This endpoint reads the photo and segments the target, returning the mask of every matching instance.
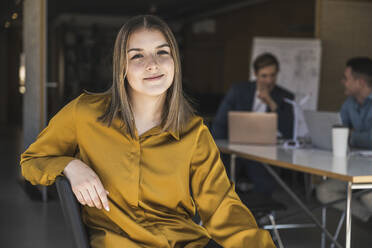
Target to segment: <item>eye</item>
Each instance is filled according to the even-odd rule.
[[[130,58],[132,60],[141,58],[144,56],[141,54],[136,54]]]
[[[160,50],[156,53],[159,55],[167,55],[170,53],[168,51],[164,50]]]

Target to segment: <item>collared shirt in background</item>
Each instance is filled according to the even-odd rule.
[[[267,108],[267,104],[261,100],[258,96],[259,95],[259,91],[257,89],[255,92],[253,107],[252,110],[254,112],[266,112]]]
[[[372,94],[370,94],[365,100],[362,105],[357,102],[354,97],[348,97],[341,108],[340,113],[342,120],[343,124],[354,130],[353,131],[350,138],[350,145],[353,147],[372,149]]]

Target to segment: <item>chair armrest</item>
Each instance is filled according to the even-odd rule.
[[[77,248],[89,248],[89,241],[85,226],[82,221],[81,216],[81,209],[80,205],[77,201],[73,192],[70,184],[67,178],[63,176],[59,176],[56,180],[56,185],[65,221],[67,225],[71,228],[75,242]]]

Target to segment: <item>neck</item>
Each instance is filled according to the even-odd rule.
[[[365,100],[372,92],[372,88],[368,88],[370,87],[366,88],[366,89],[361,91],[357,96],[355,96],[356,101],[361,105],[363,104]]]
[[[165,100],[165,94],[160,96],[155,96],[131,95],[131,104],[137,130],[139,135],[156,126],[161,124],[162,113]]]

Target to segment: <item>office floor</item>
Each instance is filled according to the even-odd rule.
[[[25,193],[24,188],[19,177],[19,166],[18,164],[20,148],[21,133],[19,129],[12,127],[0,127],[0,154],[1,158],[0,175],[0,193],[1,197],[0,206],[0,243],[2,248],[25,248],[32,247],[45,248],[74,247],[72,237],[64,222],[62,212],[57,199],[53,199],[45,203],[35,200],[31,200],[28,194]],[[309,248],[320,247],[320,230],[317,228],[306,228],[308,229],[286,230],[279,231],[283,242],[285,248]],[[353,219],[352,234],[352,247],[361,248],[371,247],[372,239],[370,234],[372,231],[372,221],[368,223],[363,223]],[[275,193],[275,198],[286,204],[289,208],[286,212],[280,213],[278,217],[292,211],[296,211],[297,207],[285,193],[279,190]],[[336,227],[338,218],[340,215],[339,211],[328,210],[328,227],[333,233]],[[290,220],[291,223],[302,223],[309,220],[306,216],[300,215]],[[339,240],[343,246],[344,243],[344,225]],[[319,210],[314,213],[319,216],[321,215]]]

